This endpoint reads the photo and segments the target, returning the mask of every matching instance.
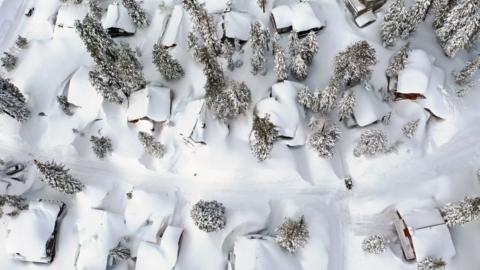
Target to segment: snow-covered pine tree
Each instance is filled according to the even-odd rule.
[[[447,203],[441,210],[442,215],[446,222],[448,226],[463,225],[480,218],[480,197],[472,198],[467,197],[462,201]]]
[[[278,131],[273,123],[270,122],[269,115],[267,115],[263,118],[259,117],[255,115],[254,117],[250,140],[250,147],[251,151],[256,158],[260,161],[262,161],[270,157],[271,152],[273,147],[273,143],[278,139]]]
[[[222,56],[227,62],[227,68],[231,71],[233,71],[235,68],[235,64],[233,60],[234,48],[230,42],[226,41],[222,43]]]
[[[386,75],[389,77],[393,77],[397,76],[400,71],[404,69],[407,63],[408,59],[409,52],[411,51],[410,43],[408,41],[404,46],[393,55],[390,60],[388,66],[386,70]]]
[[[88,0],[88,5],[90,14],[95,18],[98,20],[100,20],[102,16],[103,11],[100,3],[99,0]]]
[[[298,53],[300,48],[300,41],[296,33],[292,31],[289,36],[288,51],[289,49],[289,56],[291,60],[290,62],[293,62],[293,60]]]
[[[277,80],[278,81],[283,81],[287,79],[288,75],[287,70],[287,66],[284,52],[281,49],[277,49],[274,56],[274,69],[276,74]]]
[[[15,43],[18,48],[22,49],[26,48],[28,44],[28,40],[24,37],[19,35],[18,36],[15,42]]]
[[[144,148],[145,152],[150,155],[157,158],[161,158],[165,155],[166,151],[166,150],[165,146],[155,139],[155,137],[145,132],[142,131],[138,133],[138,138],[140,142]]]
[[[91,15],[87,15],[82,21],[75,21],[75,28],[91,56],[97,65],[107,62],[115,62],[116,50],[115,43],[108,35],[103,28],[100,22]]]
[[[131,258],[131,251],[129,248],[125,247],[119,243],[117,246],[109,251],[108,255],[112,261],[112,265],[110,266],[114,266],[118,264],[122,261],[129,260],[127,259]]]
[[[251,98],[250,94],[250,90],[244,82],[230,81],[225,89],[224,89],[208,100],[210,111],[216,119],[222,120],[226,120],[228,118],[235,118],[240,115],[245,113],[248,107]]]
[[[335,85],[340,86],[351,86],[369,79],[372,72],[373,71],[369,68],[377,63],[376,53],[374,48],[370,46],[367,41],[363,40],[355,43],[339,53],[335,58],[334,63],[334,73]]]
[[[317,54],[318,50],[318,46],[315,32],[314,31],[310,31],[306,37],[304,38],[300,44],[299,53],[304,60],[309,66],[311,64],[315,55]]]
[[[259,6],[262,10],[264,14],[265,12],[265,11],[267,0],[257,0],[258,7]]]
[[[122,0],[122,3],[126,8],[130,17],[135,25],[140,28],[143,28],[149,25],[149,22],[146,15],[145,11],[136,0]]]
[[[118,45],[117,56],[117,60],[115,63],[117,71],[123,79],[122,84],[122,91],[125,95],[129,96],[133,92],[142,88],[146,85],[146,81],[143,74],[143,69],[142,65],[135,55],[135,52],[130,49],[128,43],[121,43]]]
[[[7,114],[18,121],[22,122],[28,119],[31,113],[27,107],[27,103],[25,97],[15,85],[8,80],[0,77],[0,111]]]
[[[429,8],[431,4],[431,0],[416,0],[414,4],[408,9],[407,15],[405,18],[406,25],[401,34],[402,39],[408,39],[409,35],[416,30],[418,24],[424,20],[427,14]]]
[[[336,84],[331,80],[328,84],[326,88],[321,92],[320,92],[318,105],[319,107],[319,111],[325,114],[326,114],[332,111],[335,107],[337,98],[338,88]]]
[[[446,55],[450,57],[454,57],[459,50],[464,49],[470,47],[474,40],[474,36],[480,31],[480,15],[476,15],[466,22],[464,26],[458,29],[455,33],[451,35],[447,42],[444,43],[443,48]]]
[[[208,13],[202,4],[201,4],[196,0],[182,0],[182,5],[187,12],[190,16],[192,20],[192,24],[194,28],[196,33],[201,37],[201,41],[206,48],[211,52],[209,53],[218,56],[221,52],[221,46],[218,39],[217,34],[216,28],[212,17]]]
[[[226,216],[225,214],[226,210],[223,204],[215,200],[211,201],[200,200],[193,205],[190,211],[190,215],[196,226],[201,230],[207,232],[213,232],[221,230],[225,227],[226,223]]]
[[[334,125],[332,125],[327,127],[326,126],[321,129],[317,130],[312,134],[310,136],[308,140],[309,145],[317,152],[320,157],[327,159],[331,159],[334,154],[334,149],[336,144],[340,138],[341,133],[339,129]]]
[[[440,28],[443,25],[445,18],[452,7],[456,1],[457,0],[432,0],[431,8],[429,9],[432,11],[434,18],[432,26],[436,29]]]
[[[434,258],[429,256],[421,260],[417,265],[417,270],[437,270],[444,269],[446,265],[446,263],[440,258]]]
[[[414,138],[418,127],[419,121],[421,119],[416,119],[418,120],[411,121],[406,124],[402,127],[402,132],[406,137],[410,139]]]
[[[362,155],[369,157],[373,157],[380,153],[385,153],[388,149],[388,139],[384,132],[380,130],[366,130],[360,135],[360,140],[357,144],[354,149],[354,156],[359,157]]]
[[[385,13],[384,17],[384,21],[382,24],[380,33],[383,43],[383,47],[393,46],[396,40],[402,33],[406,26],[406,22],[407,12],[405,7],[404,0],[393,0],[388,7]]]
[[[91,148],[96,156],[101,159],[105,158],[108,154],[109,156],[113,150],[113,148],[112,143],[110,138],[103,136],[99,137],[95,136],[91,136],[90,141],[92,144]]]
[[[460,85],[463,85],[467,84],[469,80],[473,75],[476,71],[480,69],[480,54],[479,54],[472,60],[468,62],[464,68],[463,68],[458,72],[454,74],[455,78],[455,82]]]
[[[302,216],[297,219],[287,218],[281,225],[277,227],[275,232],[276,234],[275,240],[278,245],[286,250],[291,253],[294,253],[297,249],[302,248],[307,244],[309,237],[309,231],[305,222],[304,216]]]
[[[125,97],[122,91],[123,87],[123,80],[124,80],[112,65],[96,65],[94,70],[89,71],[89,79],[91,83],[100,94],[108,101],[113,103],[120,104],[124,101]]]
[[[263,29],[263,27],[259,21],[255,21],[251,24],[250,33],[250,37],[249,37],[252,48],[252,59],[251,57],[252,74],[256,75],[257,74],[264,71],[266,67],[266,61],[265,54],[268,45],[267,30]]]
[[[60,108],[66,115],[71,116],[75,113],[74,112],[70,103],[68,102],[67,97],[68,96],[62,95],[58,96],[57,97],[57,103],[59,104]]]
[[[290,68],[291,73],[295,79],[302,81],[306,79],[308,76],[309,69],[307,64],[305,60],[302,58],[300,54],[297,54],[295,58],[294,58]]]
[[[275,55],[275,53],[279,50],[281,50],[280,43],[279,45],[280,39],[280,35],[276,32],[274,32],[271,42],[272,42],[272,54]]]
[[[354,91],[345,91],[341,99],[339,100],[338,111],[339,120],[342,121],[351,118],[353,115],[353,109],[355,105],[355,96],[353,92]]]
[[[29,206],[29,202],[23,197],[22,196],[10,195],[0,195],[0,218],[5,214],[8,216],[16,216],[22,211],[27,210]]]
[[[385,238],[381,235],[372,235],[362,241],[362,249],[365,253],[376,254],[380,254],[386,251],[386,242]]]
[[[315,112],[319,112],[318,111],[314,111],[313,106],[314,108],[315,97],[313,92],[306,86],[299,91],[296,98],[298,103],[311,110]]]
[[[41,162],[37,160],[33,160],[37,168],[42,175],[45,182],[52,188],[58,191],[62,192],[66,194],[74,194],[83,190],[85,185],[68,173],[70,169],[65,169],[65,166],[63,164],[59,164],[54,161]]]
[[[11,71],[14,69],[15,69],[17,62],[17,57],[9,53],[5,52],[4,51],[4,56],[0,58],[1,64],[2,62],[2,67],[4,67],[6,71],[10,72]]]
[[[156,66],[158,70],[166,80],[176,80],[182,78],[185,74],[183,69],[179,62],[170,55],[167,48],[163,46],[159,43],[156,43],[153,48],[153,62]]]

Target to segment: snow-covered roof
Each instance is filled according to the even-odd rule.
[[[96,184],[88,184],[90,185],[86,185],[84,189],[80,192],[76,194],[77,198],[79,202],[79,205],[94,208],[100,207],[100,206],[103,202],[105,198],[108,194],[111,188],[112,187],[107,187],[102,185]]]
[[[430,77],[432,71],[434,58],[424,51],[419,49],[413,49],[409,54],[407,63],[404,69],[400,71],[398,77],[397,92],[404,94],[419,94],[424,95],[428,89]]]
[[[300,265],[293,255],[284,252],[277,244],[270,240],[264,239],[251,239],[248,237],[238,237],[234,245],[235,265],[234,269],[247,270],[292,270],[301,269]]]
[[[74,24],[76,20],[83,20],[83,19],[87,14],[89,10],[88,9],[86,5],[62,5],[57,13],[56,24],[57,27],[61,25],[64,27],[74,27]]]
[[[320,20],[317,17],[312,8],[310,4],[305,2],[302,2],[292,6],[292,14],[289,16],[292,20],[292,27],[293,31],[297,32],[301,32],[308,31],[314,29],[319,29],[324,26]]]
[[[145,89],[135,92],[130,96],[128,109],[127,112],[127,121],[133,121],[145,118],[147,118],[157,122],[160,122],[168,120],[170,116],[171,96],[171,90],[167,88],[149,84]]]
[[[10,219],[7,226],[7,235],[5,241],[5,250],[12,258],[25,261],[34,262],[40,262],[45,263],[50,261],[52,254],[48,254],[47,249],[47,243],[54,232],[56,222],[61,210],[61,205],[40,201],[38,202],[30,202],[28,210],[21,211],[19,215]]]
[[[187,104],[181,115],[176,122],[176,129],[179,134],[185,138],[189,138],[196,142],[205,142],[205,133],[204,135],[205,129],[204,127],[206,119],[206,108],[204,99],[197,99],[199,100],[194,100],[188,103]]]
[[[174,269],[177,261],[179,249],[179,243],[183,232],[183,228],[168,226],[165,230],[160,241],[160,245],[154,243],[143,241],[140,244],[137,253],[136,265],[135,270],[169,270]]]
[[[366,89],[362,85],[357,85],[351,90],[355,96],[355,104],[353,108],[353,114],[355,118],[356,124],[361,127],[369,125],[381,119],[388,111],[388,106],[373,92]]]
[[[423,105],[425,109],[426,109],[436,116],[443,119],[447,119],[451,113],[453,109],[449,103],[450,97],[448,97],[448,93],[443,89],[445,78],[445,73],[441,68],[437,67],[433,67],[430,78],[428,88],[424,95],[425,99],[418,100],[419,103]]]
[[[277,7],[276,7],[271,10],[271,13],[275,21],[275,24],[277,29],[281,29],[288,28],[292,26],[292,11],[290,7],[286,5],[282,5]]]
[[[108,6],[107,12],[102,21],[102,26],[106,29],[112,28],[116,28],[121,29],[129,33],[135,33],[137,27],[134,25],[132,20],[128,13],[127,9],[121,4],[116,1]]]
[[[167,47],[170,47],[176,45],[181,28],[183,27],[182,22],[185,14],[183,9],[180,5],[176,5],[173,10],[171,15],[168,21],[168,23],[164,32],[161,40],[161,44]]]
[[[208,13],[218,13],[222,12],[227,8],[227,4],[229,0],[203,0],[205,4],[205,7]]]
[[[93,209],[89,209],[83,212],[79,222],[77,225],[79,244],[78,256],[76,260],[76,269],[79,270],[102,269],[106,268],[109,250],[114,248],[125,234],[125,225],[122,216],[102,210]]]
[[[100,110],[103,99],[101,95],[97,92],[90,82],[89,79],[89,71],[85,66],[81,66],[73,75],[69,82],[67,99],[69,103],[73,104],[76,106],[80,107],[75,113],[75,117],[84,119],[85,124],[93,120],[97,117]]]
[[[265,117],[268,113],[269,117],[269,120],[275,125],[279,132],[279,135],[289,138],[293,138],[300,143],[304,145],[304,137],[302,141],[295,137],[304,134],[296,131],[301,128],[298,124],[302,122],[303,112],[296,102],[297,88],[289,81],[285,81],[283,82],[277,83],[272,86],[272,97],[264,99],[257,103],[256,108],[256,114],[260,117]]]
[[[251,15],[247,13],[232,11],[224,13],[224,19],[225,37],[230,38],[237,39],[243,41],[247,41],[249,38],[249,33],[252,20],[253,19]]]

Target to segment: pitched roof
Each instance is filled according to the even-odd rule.
[[[117,2],[115,2],[109,5],[105,16],[102,21],[102,25],[105,29],[114,28],[118,28],[123,30],[129,33],[135,33],[136,27],[133,22],[128,13],[127,9],[121,4]]]
[[[355,104],[353,108],[353,113],[356,122],[358,126],[363,127],[371,124],[381,119],[388,111],[388,106],[373,92],[366,89],[362,85],[357,85],[351,90],[355,96]]]
[[[140,243],[137,253],[136,270],[170,270],[174,268],[176,264],[178,256],[180,239],[183,232],[183,228],[168,226],[165,230],[161,238],[160,245],[153,243],[144,241]]]
[[[133,121],[138,120],[143,118],[147,118],[159,122],[168,120],[170,116],[171,96],[171,90],[167,88],[149,84],[145,89],[135,92],[130,96],[128,109],[127,110],[127,121]]]
[[[237,39],[242,41],[246,41],[249,39],[249,35],[251,23],[253,18],[250,14],[241,12],[232,11],[224,13],[224,22],[225,36],[228,38],[232,38]]]
[[[415,49],[410,52],[408,57],[408,61],[404,69],[400,71],[398,77],[397,92],[404,94],[419,94],[424,95],[427,90],[428,90],[429,82],[433,66],[433,58],[423,50]]]
[[[271,13],[274,19],[275,23],[277,29],[280,29],[292,27],[293,31],[298,32],[302,32],[307,31],[312,29],[323,28],[324,26],[313,10],[312,6],[308,3],[298,3],[291,6],[283,5],[276,7],[271,10]]]
[[[173,10],[168,21],[168,23],[164,32],[161,39],[161,44],[165,46],[170,47],[176,45],[178,40],[179,36],[183,29],[183,25],[182,23],[184,19],[185,14],[184,13],[184,9],[180,6],[182,5],[176,5]]]

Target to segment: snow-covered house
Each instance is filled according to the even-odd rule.
[[[201,2],[203,1],[205,5],[205,9],[206,9],[208,13],[219,13],[223,12],[227,9],[230,0],[202,0]]]
[[[177,262],[183,228],[168,226],[163,233],[160,240],[160,244],[144,241],[141,242],[138,248],[136,259],[136,265],[135,270],[169,270],[174,269]]]
[[[307,35],[311,31],[319,32],[324,26],[321,20],[315,13],[310,3],[303,2],[291,6],[285,5],[281,5],[272,9],[270,16],[270,20],[274,29],[279,33],[285,33],[293,31],[301,38]]]
[[[277,83],[272,86],[271,97],[262,100],[257,103],[255,110],[256,115],[263,118],[268,114],[270,122],[274,124],[279,132],[279,136],[287,140],[287,145],[292,146],[299,146],[304,145],[306,136],[302,125],[301,124],[304,117],[304,112],[302,107],[300,107],[296,101],[297,91],[297,87],[301,87],[293,82],[289,80]]]
[[[249,39],[249,35],[251,24],[253,19],[251,15],[247,13],[234,11],[224,12],[223,18],[223,22],[224,38],[225,38],[233,42],[235,39],[241,42],[245,42]]]
[[[380,120],[388,113],[389,109],[387,104],[383,102],[379,96],[371,90],[367,90],[364,86],[360,85],[355,86],[348,91],[352,91],[355,97],[355,104],[353,108],[353,113],[351,117],[346,120],[346,125],[349,127],[356,127],[354,126],[364,127],[369,125],[375,123]]]
[[[83,20],[83,18],[87,15],[88,11],[88,7],[84,5],[62,5],[59,9],[56,18],[55,26],[57,27],[64,28],[74,28],[75,21],[78,20]]]
[[[183,30],[183,25],[185,18],[185,14],[184,10],[181,5],[176,5],[173,9],[171,14],[169,17],[167,25],[165,30],[161,38],[161,44],[167,48],[176,46]]]
[[[152,84],[148,84],[144,89],[135,92],[131,94],[127,111],[127,121],[136,125],[140,129],[144,131],[153,131],[155,124],[167,121],[170,117],[171,97],[171,89]]]
[[[115,2],[109,5],[106,13],[102,20],[102,24],[103,28],[107,30],[108,34],[112,37],[124,36],[128,36],[133,35],[136,31],[136,27],[128,13],[127,9],[119,2]]]
[[[51,203],[42,201],[30,202],[28,209],[20,212],[19,215],[10,219],[7,225],[7,235],[5,241],[5,249],[7,254],[13,259],[38,263],[51,263],[55,257],[56,237],[61,219],[65,210],[65,204],[61,203]]]
[[[198,99],[189,102],[185,107],[185,108],[181,115],[176,122],[176,130],[180,136],[182,136],[185,141],[196,143],[205,143],[205,139],[207,111],[206,105],[204,99]]]
[[[397,205],[394,222],[395,227],[401,243],[403,253],[406,260],[415,260],[420,261],[428,256],[438,258],[445,260],[449,259],[454,256],[456,252],[449,229],[444,220],[439,210],[435,207],[433,202],[420,202],[416,199],[411,201],[407,201]]]
[[[345,0],[345,3],[348,9],[352,15],[355,23],[357,26],[361,28],[366,26],[376,21],[376,17],[377,18],[372,9],[368,7],[363,3],[365,1],[357,0]]]

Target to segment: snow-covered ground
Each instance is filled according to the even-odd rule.
[[[164,80],[152,62],[152,47],[161,36],[165,21],[174,7],[168,5],[180,1],[144,0],[143,4],[152,23],[148,28],[140,29],[132,37],[118,38],[140,51],[146,80],[171,89],[173,95],[170,117],[162,129],[159,139],[168,149],[162,160],[146,155],[137,138],[137,128],[127,121],[127,104],[117,105],[104,101],[92,90],[84,95],[100,102],[85,101],[73,116],[64,115],[56,101],[56,96],[62,94],[70,78],[79,70],[91,70],[94,64],[74,28],[54,26],[54,17],[63,5],[57,0],[0,0],[0,51],[13,51],[18,57],[17,68],[6,75],[27,96],[32,115],[29,120],[21,125],[5,114],[0,114],[0,158],[29,162],[34,171],[32,159],[63,161],[72,174],[91,189],[93,194],[63,195],[49,188],[36,172],[32,172],[33,183],[24,194],[29,199],[45,198],[66,202],[67,210],[59,229],[55,259],[51,265],[31,264],[10,260],[5,247],[9,217],[0,218],[0,269],[74,269],[80,245],[91,240],[87,217],[114,228],[99,237],[105,242],[95,248],[100,260],[124,236],[129,236],[133,247],[152,235],[140,228],[142,223],[151,222],[159,228],[166,224],[184,229],[175,270],[226,270],[229,252],[233,251],[236,240],[246,235],[259,233],[272,234],[285,217],[304,215],[310,231],[310,242],[293,256],[282,250],[284,256],[291,256],[296,269],[311,270],[416,269],[416,265],[403,259],[390,217],[394,204],[413,198],[434,198],[439,205],[480,194],[480,181],[476,175],[480,162],[479,117],[480,91],[472,91],[462,98],[456,97],[451,72],[461,68],[472,53],[463,50],[453,59],[446,57],[437,42],[429,23],[422,23],[410,39],[413,48],[425,50],[435,58],[435,64],[447,74],[444,89],[451,110],[445,120],[432,117],[422,123],[423,139],[407,141],[399,135],[404,122],[400,117],[389,126],[378,123],[372,126],[386,131],[392,142],[401,141],[396,151],[376,158],[354,157],[353,148],[363,130],[373,127],[347,129],[342,126],[342,137],[333,160],[321,159],[309,146],[289,147],[285,141],[275,142],[270,159],[260,162],[251,154],[248,141],[252,125],[254,105],[269,96],[271,86],[276,83],[272,55],[268,53],[267,74],[253,76],[250,71],[251,48],[247,42],[241,57],[245,65],[231,72],[224,68],[227,78],[245,82],[251,90],[252,101],[247,113],[225,124],[220,123],[207,114],[206,144],[187,143],[177,128],[189,116],[183,113],[188,104],[203,97],[205,78],[202,73],[202,66],[194,61],[186,48],[188,20],[177,34],[178,44],[172,51],[185,70],[185,78],[173,82]],[[371,83],[375,89],[386,88],[387,82],[384,74],[389,58],[401,45],[386,50],[381,44],[379,33],[383,9],[377,13],[378,21],[362,29],[357,29],[342,0],[312,0],[314,9],[327,26],[318,34],[319,51],[311,67],[309,77],[303,83],[311,89],[324,88],[333,71],[331,67],[335,55],[355,41],[366,40],[375,48],[379,62],[375,65]],[[446,270],[479,270],[480,223],[477,221],[451,230],[457,255],[447,262]],[[195,227],[190,217],[190,206],[200,199],[220,201],[226,206],[227,225],[222,231],[206,234]],[[367,235],[382,233],[392,239],[386,252],[380,255],[367,255],[361,249],[361,243]],[[254,0],[234,0],[234,9],[249,13],[270,27],[269,14],[273,1],[267,1],[267,13],[262,13]],[[90,135],[111,137],[113,145],[113,154],[100,161],[90,149]],[[11,49],[18,34],[30,39],[25,50]],[[70,19],[82,19],[84,7],[73,6]],[[346,190],[343,180],[346,176],[353,177],[353,190]],[[24,16],[24,9],[32,5],[36,9],[31,17]],[[137,205],[126,194],[143,194]],[[108,211],[112,216],[92,212],[92,208]],[[288,36],[281,36],[281,44],[286,47]],[[109,191],[102,200],[97,200],[102,191]],[[93,90],[81,84],[78,89]],[[127,220],[125,226],[114,220]],[[105,269],[92,266],[81,269]],[[221,0],[206,1],[219,4]],[[157,8],[163,2],[167,7]]]

